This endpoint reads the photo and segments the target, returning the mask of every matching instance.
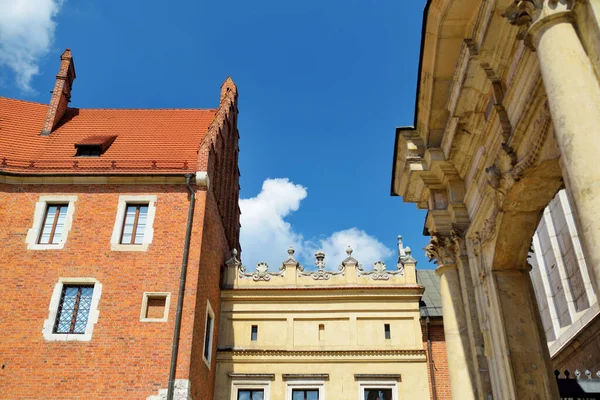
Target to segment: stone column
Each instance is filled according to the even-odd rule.
[[[600,206],[600,170],[597,166],[597,160],[600,153],[600,87],[591,63],[572,23],[573,15],[566,2],[559,2],[546,0],[540,10],[530,11],[532,23],[528,30],[532,43],[536,49],[553,123],[556,138],[561,151],[563,170],[566,174],[566,182],[572,196],[578,213],[585,254],[593,276],[593,282],[596,292],[600,294],[600,245]]]
[[[559,399],[558,389],[554,375],[544,332],[529,272],[525,269],[493,270],[493,281],[500,313],[498,322],[503,326],[495,329],[504,330],[505,342],[508,348],[506,349],[507,365],[511,371],[514,392],[510,394],[510,398],[519,399]]]
[[[476,400],[475,385],[472,379],[472,370],[467,328],[467,323],[462,300],[458,270],[456,264],[445,264],[438,267],[435,272],[440,278],[440,290],[442,302],[444,330],[446,345],[451,392],[453,399],[468,400]]]

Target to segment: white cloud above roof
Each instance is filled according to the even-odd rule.
[[[306,267],[314,268],[314,253],[318,250],[322,250],[327,254],[326,261],[328,268],[335,269],[346,257],[345,249],[350,245],[354,251],[354,256],[365,266],[370,265],[376,261],[383,260],[392,256],[393,252],[376,238],[355,227],[334,232],[330,235],[306,240],[301,232],[297,232],[291,224],[285,220],[291,213],[299,210],[301,203],[307,196],[307,189],[301,185],[295,184],[286,178],[264,180],[260,194],[255,197],[240,200],[241,218],[241,229],[242,261],[249,270],[253,270],[257,263],[262,261],[267,262],[271,270],[276,270],[287,257],[286,251],[291,244],[296,251],[295,257]]]
[[[62,7],[63,0],[2,0],[0,4],[0,66],[6,66],[14,72],[17,86],[22,90],[28,92],[32,92],[31,83],[32,78],[39,73],[38,63],[40,58],[47,54],[53,42],[56,23],[54,19]]]

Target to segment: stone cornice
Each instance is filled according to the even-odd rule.
[[[306,362],[312,360],[322,360],[327,359],[328,362],[346,362],[350,359],[369,361],[374,359],[389,362],[404,362],[408,361],[417,362],[422,362],[426,361],[426,351],[422,349],[404,350],[377,349],[361,350],[295,350],[253,349],[244,349],[222,348],[217,350],[217,356],[220,362],[233,359],[239,360],[244,359],[250,362],[264,363],[266,358],[271,363],[277,362],[286,363],[295,362],[293,363]]]
[[[162,184],[171,185],[181,185],[185,184],[185,175],[193,172],[189,171],[185,174],[166,174],[162,175],[144,174],[103,175],[99,174],[95,175],[91,174],[87,175],[62,174],[32,175],[0,173],[0,183],[8,184],[23,185],[63,184],[68,185],[119,185],[123,184],[142,185]]]
[[[375,300],[396,299],[414,300],[419,299],[425,289],[422,286],[418,285],[352,286],[346,286],[340,287],[325,286],[308,288],[304,287],[269,287],[257,288],[253,287],[230,289],[221,289],[221,296],[222,300],[255,300],[278,301],[299,301],[304,299],[317,300],[323,299],[328,300],[346,300],[357,299],[366,300],[371,299]]]

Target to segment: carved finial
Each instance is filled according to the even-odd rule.
[[[574,374],[576,378],[576,379],[580,379],[581,373],[579,370],[575,370]]]
[[[353,250],[349,245],[346,250],[346,254],[348,255],[349,258],[352,255],[353,251]]]
[[[287,252],[290,258],[292,258],[295,252],[295,251],[291,245],[290,244],[289,250],[288,248]]]
[[[600,377],[600,369],[599,371],[597,371],[596,375],[599,379]]]
[[[404,250],[407,255],[409,255],[413,252],[412,251],[410,247],[406,247]]]
[[[592,379],[592,375],[591,371],[586,369],[585,371],[585,375],[586,375],[588,379]]]
[[[318,269],[323,269],[325,268],[325,264],[324,260],[326,255],[323,251],[320,250],[315,253],[316,261],[316,263],[315,263]]]
[[[236,257],[238,254],[238,252],[236,248],[233,248],[231,251],[232,257]]]

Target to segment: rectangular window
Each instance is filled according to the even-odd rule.
[[[317,389],[293,389],[292,392],[292,400],[318,400],[319,398],[319,390]]]
[[[392,400],[392,389],[388,388],[364,388],[364,400]]]
[[[121,244],[125,244],[138,245],[143,243],[144,235],[146,227],[148,212],[148,204],[127,204],[121,237]]]
[[[166,300],[166,296],[149,296],[147,300],[146,314],[144,318],[155,319],[160,319],[164,318],[165,312]]]
[[[324,324],[319,324],[319,339],[320,341],[324,340],[324,333],[325,327],[324,329]]]
[[[238,391],[238,395],[237,399],[240,400],[264,400],[264,389],[239,389]]]
[[[211,315],[207,313],[206,326],[205,334],[204,351],[204,356],[207,361],[210,361],[211,350],[212,346],[212,329],[213,319]]]
[[[60,243],[65,223],[68,208],[68,204],[48,204],[47,206],[42,228],[39,235],[38,244],[56,244]]]
[[[391,335],[390,324],[384,324],[385,339],[391,339]]]
[[[58,334],[85,334],[92,301],[92,297],[94,289],[94,285],[64,285],[63,287],[53,333]]]
[[[257,341],[258,331],[258,326],[256,325],[252,325],[251,330],[251,341]]]

